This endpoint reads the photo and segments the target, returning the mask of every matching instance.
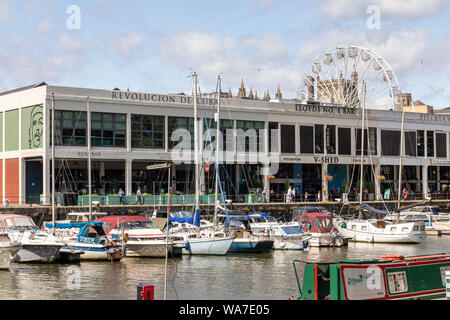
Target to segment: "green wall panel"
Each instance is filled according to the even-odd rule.
[[[19,149],[19,109],[8,111],[5,112],[5,151],[14,151]]]
[[[43,147],[43,105],[37,105],[29,107],[22,108],[22,120],[21,118],[22,126],[22,135],[21,140],[22,149],[38,149]]]

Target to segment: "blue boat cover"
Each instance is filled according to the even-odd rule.
[[[380,214],[389,214],[392,212],[383,210],[376,209],[366,204],[362,204],[360,207],[361,210],[370,212]]]
[[[194,216],[192,212],[187,211],[171,212],[169,219],[169,223],[173,222],[184,223],[188,223],[194,225],[198,227],[200,226],[200,214],[199,210],[197,210],[195,215]]]
[[[90,224],[96,226],[102,226],[103,222],[81,222],[77,223],[55,223],[55,228],[58,229],[65,229],[80,228],[80,229],[86,225]],[[53,225],[52,223],[48,223],[44,225],[46,226],[45,227],[49,229],[53,229]]]

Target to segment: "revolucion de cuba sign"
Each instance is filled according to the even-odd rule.
[[[194,98],[190,96],[180,95],[172,95],[156,94],[144,93],[116,91],[112,91],[112,100],[125,100],[147,102],[172,103],[187,104],[193,104]],[[208,105],[213,105],[216,103],[216,99],[204,98],[202,99],[198,98],[197,100],[200,105],[203,99],[203,104]]]

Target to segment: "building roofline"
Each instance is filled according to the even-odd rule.
[[[47,86],[47,83],[43,82],[42,82],[40,83],[39,83],[23,87],[18,88],[11,90],[3,92],[0,92],[0,96],[2,96],[14,93],[31,89],[43,86]]]

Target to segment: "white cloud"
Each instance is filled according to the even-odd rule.
[[[122,35],[118,41],[115,45],[115,47],[117,51],[122,57],[126,58],[130,58],[134,56],[137,52],[137,50],[141,48],[143,46],[144,42],[141,34],[136,32],[128,32],[128,31],[122,34]]]
[[[267,58],[276,58],[281,57],[286,54],[286,50],[287,50],[285,42],[280,39],[277,35],[273,34],[266,34],[258,37],[254,36],[245,36],[241,38],[241,43],[245,48],[253,53],[258,53]]]
[[[162,35],[159,40],[158,51],[163,60],[170,65],[178,68],[188,74],[191,68],[199,74],[199,78],[213,88],[218,74],[223,73],[224,79],[224,89],[227,82],[232,88],[233,93],[237,94],[237,89],[243,77],[248,93],[250,88],[257,91],[261,98],[264,92],[269,88],[273,97],[277,84],[281,85],[282,91],[289,92],[293,96],[296,86],[296,71],[294,65],[295,60],[288,57],[281,59],[267,59],[275,52],[270,50],[258,51],[258,38],[248,37],[236,42],[243,47],[238,47],[233,39],[206,32],[186,31],[180,31],[175,33]],[[281,40],[276,40],[278,46],[285,47]],[[277,49],[276,56],[282,54],[284,50]]]
[[[7,20],[10,16],[10,12],[9,7],[6,1],[7,0],[0,0],[0,23],[1,23]]]
[[[43,19],[45,20],[40,20],[37,24],[36,29],[38,33],[39,34],[43,34],[47,32],[52,28],[52,23],[47,19]]]
[[[377,5],[381,10],[381,16],[392,16],[408,18],[417,18],[439,14],[446,4],[446,0],[429,0],[425,1],[421,0],[343,0],[321,0],[319,7],[319,11],[334,19],[355,18],[365,18],[369,16],[366,11],[369,5]]]

